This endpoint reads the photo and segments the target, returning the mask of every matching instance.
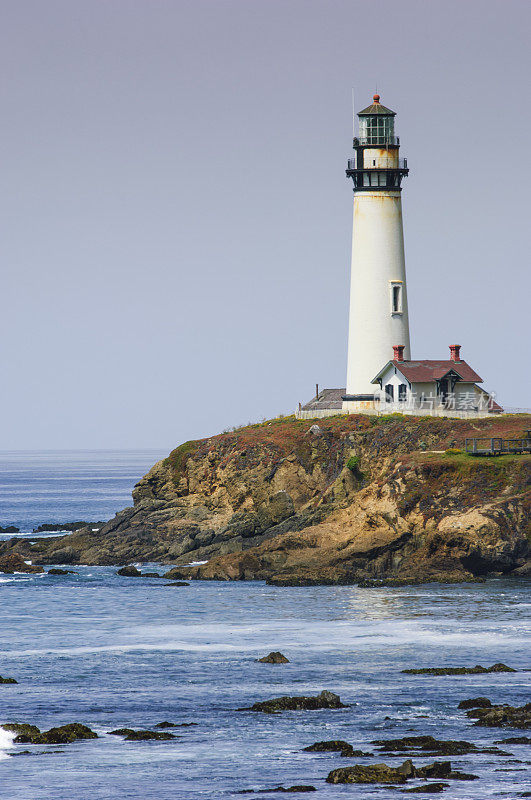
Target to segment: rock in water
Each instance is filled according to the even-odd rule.
[[[261,663],[278,664],[290,663],[288,658],[285,657],[281,652],[277,651],[272,651],[267,655],[257,660]]]
[[[336,769],[330,772],[326,778],[326,782],[336,784],[347,784],[351,783],[364,784],[404,784],[409,776],[400,770],[409,763],[405,761],[403,766],[397,768],[388,766],[384,764],[366,765],[357,765],[350,767]]]
[[[449,667],[427,668],[417,668],[401,670],[402,674],[421,675],[434,675],[438,676],[451,675],[459,675],[482,674],[505,672],[513,673],[518,671],[501,663],[497,663],[488,668],[478,665],[471,667]]]
[[[449,787],[449,783],[443,783],[439,782],[435,783],[426,784],[415,787],[403,790],[401,790],[405,793],[417,793],[421,794],[428,793],[439,793],[444,791],[444,789]]]
[[[23,743],[30,742],[32,737],[39,735],[41,733],[38,727],[30,724],[22,723],[7,723],[1,726],[5,730],[15,734],[15,743]]]
[[[121,576],[130,577],[141,577],[142,572],[135,567],[131,565],[127,565],[119,569],[116,574]]]
[[[18,572],[23,573],[44,573],[44,567],[31,564],[27,564],[22,555],[13,551],[12,553],[8,553],[0,557],[0,573],[11,574]]]
[[[9,678],[0,676],[0,684],[17,684],[18,682],[13,678]]]
[[[531,728],[531,703],[518,707],[514,707],[506,705],[499,705],[488,708],[478,708],[467,711],[467,717],[477,718],[476,725],[486,727],[504,727],[526,729]]]
[[[342,757],[372,757],[372,753],[354,749],[350,744],[342,740],[331,740],[318,742],[302,749],[307,752],[339,752]]]
[[[49,569],[47,574],[50,575],[60,575],[75,574],[79,574],[78,572],[71,570],[67,570],[60,568],[52,568],[50,569]]]
[[[36,726],[25,724],[13,723],[3,727],[17,734],[14,741],[17,743],[46,744],[66,744],[71,743],[77,740],[94,739],[99,737],[91,729],[80,723],[72,723],[57,727],[53,727],[47,731],[41,732]]]
[[[339,709],[349,707],[340,701],[340,697],[332,692],[324,690],[318,696],[285,696],[255,703],[249,708],[243,708],[237,710],[247,710],[266,713],[274,713],[289,710]]]
[[[433,756],[463,755],[478,751],[475,744],[466,741],[444,740],[439,740],[429,736],[416,736],[393,739],[375,740],[370,743],[378,746],[382,752],[389,753],[395,753],[410,752],[414,754],[425,754]]]
[[[478,697],[461,701],[458,705],[458,709],[486,708],[492,707],[492,703],[488,698],[482,697]]]

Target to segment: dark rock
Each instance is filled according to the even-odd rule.
[[[163,585],[170,586],[182,587],[186,587],[190,586],[190,583],[182,581],[173,581],[165,584]]]
[[[503,740],[499,740],[494,743],[497,744],[519,744],[523,745],[527,744],[527,745],[531,744],[531,738],[526,736],[520,737],[510,737]]]
[[[52,575],[60,575],[75,574],[79,574],[78,572],[71,570],[67,570],[60,568],[52,568],[48,570],[47,574]]]
[[[16,737],[15,742],[26,742],[34,744],[67,744],[79,740],[93,739],[98,738],[97,734],[85,725],[78,723],[72,723],[58,727],[53,727],[47,731],[37,733],[29,734],[22,733]],[[32,728],[35,726],[28,726]]]
[[[459,709],[484,708],[488,708],[492,707],[492,703],[488,698],[482,697],[478,697],[464,700],[459,703],[458,708]]]
[[[372,753],[365,752],[360,750],[354,750],[351,744],[341,740],[332,740],[326,741],[317,742],[303,749],[304,751],[311,752],[340,752],[341,756],[346,757],[372,757]]]
[[[165,733],[160,731],[140,730],[136,730],[128,728],[121,728],[109,732],[110,735],[116,735],[123,736],[126,741],[164,740],[176,739],[175,734]],[[167,724],[163,723],[164,727],[172,723]]]
[[[54,523],[45,523],[40,525],[32,531],[35,533],[46,532],[53,532],[68,531],[72,532],[87,527],[94,529],[103,527],[106,524],[102,521],[96,522],[76,521],[78,522]]]
[[[15,734],[15,743],[21,743],[30,742],[32,737],[39,735],[41,733],[38,727],[30,724],[22,723],[7,723],[0,726],[5,730]]]
[[[374,740],[372,744],[376,745],[380,748],[381,752],[389,753],[393,752],[396,753],[409,752],[415,754],[423,753],[429,755],[443,756],[454,755],[462,755],[478,751],[475,745],[466,741],[444,740],[438,740],[431,736],[412,736],[393,739]]]
[[[143,730],[131,730],[125,737],[126,742],[127,741],[161,740],[168,740],[176,738],[174,734],[157,731]]]
[[[342,703],[339,696],[329,691],[322,691],[318,696],[285,696],[255,703],[249,708],[243,708],[237,710],[247,710],[266,713],[274,713],[289,710],[301,710],[334,709],[347,708],[348,706]]]
[[[531,702],[521,707],[514,707],[506,705],[499,705],[488,708],[483,708],[468,710],[466,716],[477,719],[476,725],[487,727],[503,727],[527,729],[531,727]]]
[[[357,765],[350,767],[336,769],[330,772],[326,778],[326,782],[336,784],[402,784],[406,782],[408,776],[410,762],[405,762],[402,766],[397,768],[388,766],[384,764],[366,765]]]
[[[458,675],[481,674],[504,672],[518,672],[516,670],[500,663],[487,668],[477,665],[471,668],[465,667],[449,667],[431,668],[407,669],[400,671],[404,674],[425,675]]]
[[[11,574],[18,572],[23,573],[44,573],[44,567],[31,564],[27,564],[23,556],[15,552],[10,552],[0,557],[0,573]]]
[[[164,721],[154,725],[155,728],[165,729],[168,728],[174,728],[179,726],[175,723],[173,723],[168,721]]]
[[[18,527],[10,525],[11,526],[4,527],[0,526],[0,534],[13,533],[17,533],[21,531]]]
[[[281,786],[267,791],[275,792],[292,793],[301,793],[317,791],[315,787],[311,785],[295,785],[286,788]]]
[[[169,580],[174,580],[178,581],[185,580],[190,580],[190,573],[183,572],[182,568],[171,568],[168,572],[164,573],[162,577]]]
[[[442,778],[460,780],[473,780],[478,779],[478,776],[470,774],[453,771],[451,767],[451,762],[435,762],[415,769],[415,777],[426,778]]]
[[[0,684],[17,684],[18,682],[13,678],[9,678],[0,676]]]
[[[445,788],[449,787],[449,784],[445,783],[438,782],[436,783],[432,783],[410,788],[408,789],[400,790],[404,793],[417,793],[421,794],[428,793],[438,793],[443,792]]]
[[[131,565],[122,567],[118,570],[116,574],[121,576],[130,577],[140,577],[142,573],[135,567]]]
[[[109,732],[109,735],[113,735],[124,736],[124,737],[132,733],[134,733],[134,730],[129,728],[120,728]]]
[[[157,578],[161,578],[164,577],[159,574],[160,573],[152,572],[142,572],[141,577]]]
[[[352,749],[351,745],[345,741],[339,740],[329,740],[317,742],[304,748],[303,751],[310,752],[340,752],[344,750]]]
[[[290,663],[288,659],[279,651],[271,651],[268,655],[261,658],[257,659],[259,663],[279,664]]]

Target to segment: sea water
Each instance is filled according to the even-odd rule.
[[[307,783],[317,788],[309,797],[389,800],[401,796],[395,787],[326,784],[328,771],[356,763],[402,763],[403,757],[342,758],[339,754],[303,752],[303,748],[319,740],[342,739],[365,751],[376,753],[372,739],[429,734],[441,739],[466,739],[483,748],[500,739],[530,732],[476,727],[457,706],[461,699],[485,695],[497,703],[523,704],[528,699],[529,582],[496,578],[485,583],[373,589],[353,587],[272,588],[261,582],[195,582],[187,587],[172,586],[160,579],[118,577],[115,567],[74,567],[78,575],[0,575],[0,674],[18,680],[16,685],[0,685],[0,722],[29,722],[43,729],[76,721],[96,730],[99,738],[66,745],[17,745],[0,728],[0,798],[10,800],[96,800],[100,799],[219,800],[249,789],[270,800],[283,795],[262,790]],[[452,781],[444,796],[454,799],[516,798],[530,788],[528,745],[497,745],[511,755],[478,754],[450,758],[453,768],[480,776],[473,782]],[[338,693],[349,708],[269,715],[237,710],[256,701],[287,694],[316,694],[325,688]],[[409,667],[490,665],[501,660],[519,670],[515,673],[439,677],[404,675],[400,671]],[[162,721],[196,724],[169,729],[177,738],[167,741],[128,742],[108,732],[121,727],[150,728]],[[282,650],[291,663],[273,666],[255,661],[272,650]],[[50,508],[51,517],[65,519],[64,508]],[[414,763],[421,766],[435,759],[414,757]]]

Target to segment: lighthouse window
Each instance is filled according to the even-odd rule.
[[[402,313],[402,285],[398,283],[392,283],[391,286],[391,307],[392,313]]]

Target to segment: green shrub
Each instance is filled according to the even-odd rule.
[[[357,479],[361,481],[364,476],[363,472],[360,469],[360,459],[358,455],[353,455],[348,459],[346,463],[346,467],[350,470]]]

